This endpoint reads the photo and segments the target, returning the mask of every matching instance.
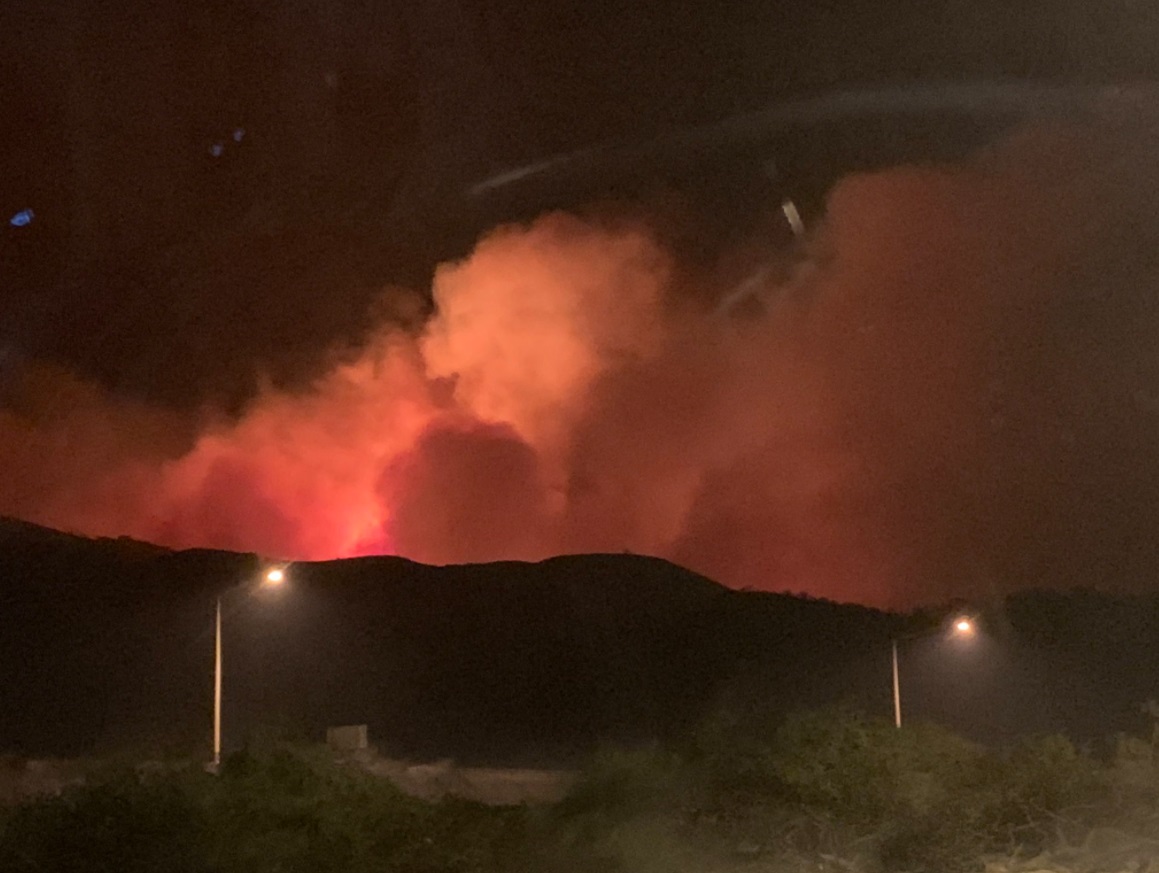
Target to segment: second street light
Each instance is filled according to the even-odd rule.
[[[216,773],[220,769],[221,753],[222,676],[222,603],[223,595],[218,595],[216,602],[214,692],[213,733],[213,755],[212,770]],[[278,587],[285,582],[285,569],[281,567],[273,567],[265,572],[257,584],[262,587]]]
[[[906,641],[934,634],[937,630],[903,637],[894,637],[891,642],[892,648],[892,681],[895,727],[900,729],[902,722],[898,648],[900,642]],[[972,637],[976,631],[974,620],[967,616],[959,616],[952,621],[949,632],[951,636],[962,638]]]

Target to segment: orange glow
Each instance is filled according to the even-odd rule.
[[[275,568],[268,571],[265,576],[265,580],[268,584],[275,585],[279,585],[285,581],[285,574],[283,570],[279,568]]]
[[[992,542],[1028,543],[1041,514],[1028,513],[1069,480],[1045,463],[1074,455],[1062,438],[1009,437],[1003,410],[1036,409],[1048,364],[1017,357],[1045,347],[1030,332],[1051,319],[1034,315],[1081,275],[1082,234],[1113,226],[1114,212],[1074,222],[1096,201],[1091,173],[1117,164],[1090,155],[1109,138],[1093,135],[1089,145],[1053,149],[1019,139],[958,167],[903,168],[846,178],[830,194],[824,219],[801,244],[811,259],[768,293],[767,314],[722,318],[712,306],[733,287],[686,266],[644,224],[604,223],[556,214],[487,234],[467,259],[439,267],[431,292],[437,311],[417,333],[386,322],[301,392],[262,390],[238,416],[197,420],[123,401],[66,374],[29,371],[9,407],[0,407],[0,513],[92,535],[133,537],[175,547],[216,547],[305,560],[390,552],[433,563],[542,558],[559,553],[628,551],[666,557],[732,586],[798,592],[883,606],[920,601],[933,579],[942,598]],[[997,382],[994,361],[1004,356],[1043,378],[1012,382],[1013,364]],[[1001,449],[1009,445],[1015,477],[1003,475]],[[1036,503],[1019,489],[1043,491]]]

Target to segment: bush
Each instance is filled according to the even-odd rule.
[[[983,752],[979,748],[946,731],[928,725],[898,731],[891,722],[845,711],[823,711],[791,717],[773,739],[769,764],[791,800],[856,825],[874,826],[897,816],[923,815],[941,806],[956,790],[975,781]]]
[[[789,719],[772,741],[771,763],[790,803],[810,809],[844,833],[844,854],[857,853],[890,870],[949,873],[971,867],[988,842],[985,826],[985,750],[935,726],[919,725],[899,730],[890,722],[842,710],[802,714]]]
[[[453,799],[431,804],[402,794],[391,782],[335,764],[328,754],[277,743],[231,756],[218,777],[181,766],[107,770],[59,796],[25,804],[0,819],[0,869],[6,873],[152,873],[492,873],[529,870],[544,873],[675,873],[747,867],[831,869],[839,860],[848,869],[929,873],[961,873],[978,867],[987,852],[1034,854],[1063,844],[1078,845],[1095,825],[1146,836],[1156,829],[1153,811],[1159,792],[1153,748],[1122,740],[1113,767],[1101,766],[1060,736],[1028,740],[1003,753],[992,752],[933,726],[896,728],[891,723],[839,708],[795,715],[774,726],[720,721],[676,752],[658,747],[607,751],[595,756],[566,800],[545,810],[497,809]]]
[[[1060,835],[1059,824],[1082,828],[1091,821],[1084,810],[1105,798],[1105,783],[1097,765],[1061,736],[1023,742],[1006,754],[997,754],[932,725],[914,725],[899,731],[891,722],[841,708],[793,714],[762,739],[741,728],[733,737],[717,723],[700,745],[698,764],[706,774],[713,822],[744,841],[778,846],[804,856],[839,855],[888,870],[940,873],[976,868],[983,854],[995,851],[1038,851]]]
[[[987,826],[992,836],[992,846],[997,850],[1033,852],[1040,851],[1051,843],[1068,838],[1067,831],[1085,830],[1093,823],[1093,814],[1105,806],[1109,798],[1108,782],[1098,764],[1082,753],[1066,737],[1052,735],[1021,742],[1010,752],[991,761],[989,806]]]
[[[155,873],[372,873],[484,873],[504,869],[522,841],[523,811],[496,809],[454,800],[431,804],[406,796],[388,782],[333,764],[326,755],[281,746],[258,753],[246,752],[228,758],[218,778],[191,768],[129,772],[21,806],[4,824],[0,837],[0,870],[15,873]]]
[[[555,855],[586,856],[588,862],[573,869],[656,870],[704,869],[707,857],[737,863],[763,856],[816,860],[824,856],[838,856],[892,869],[951,873],[977,857],[986,840],[980,824],[984,821],[982,749],[945,731],[927,727],[899,731],[891,724],[844,709],[795,714],[762,739],[749,725],[716,723],[681,757],[656,749],[598,756],[573,793],[554,813]]]
[[[151,873],[160,870],[182,873],[209,870],[208,858],[204,851],[205,823],[194,801],[174,781],[142,779],[130,772],[104,783],[70,789],[63,795],[23,804],[4,823],[0,835],[0,869],[10,873]]]
[[[313,756],[293,748],[281,747],[260,754],[244,753],[229,760],[212,788],[209,805],[217,867],[225,873],[364,871],[368,873],[479,873],[500,868],[521,837],[521,813],[453,799],[431,804],[405,795],[395,785],[369,774],[336,766],[324,752]]]

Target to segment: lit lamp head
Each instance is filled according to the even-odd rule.
[[[963,616],[955,619],[952,626],[953,632],[956,636],[963,637],[972,636],[975,631],[975,626],[973,621],[968,617]]]
[[[280,586],[285,580],[285,573],[282,568],[276,567],[266,571],[263,581],[267,586]]]

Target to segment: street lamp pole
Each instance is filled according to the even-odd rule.
[[[221,713],[222,691],[222,604],[220,595],[216,602],[215,662],[214,685],[214,703],[213,768],[216,773],[220,765],[221,745]]]
[[[215,628],[213,740],[213,755],[212,770],[216,773],[220,769],[221,755],[222,676],[222,594],[216,598]],[[260,584],[275,587],[284,582],[286,574],[284,567],[275,567],[264,574]]]
[[[902,724],[901,702],[900,691],[898,644],[899,638],[895,637],[891,640],[892,658],[892,682],[894,717],[895,728],[901,729]],[[951,636],[969,637],[975,633],[975,623],[970,617],[960,616],[953,621],[950,630]],[[914,639],[928,634],[918,634],[904,639]]]
[[[898,644],[896,638],[892,640],[892,681],[895,727],[900,729],[901,725],[901,708],[898,659]]]

